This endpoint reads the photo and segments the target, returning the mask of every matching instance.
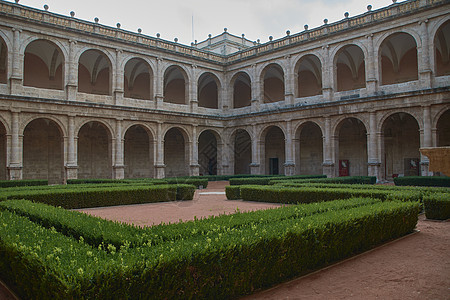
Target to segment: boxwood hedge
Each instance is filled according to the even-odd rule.
[[[450,219],[450,194],[436,193],[434,194],[430,194],[425,196],[423,200],[424,204],[426,218],[430,219],[443,220]]]
[[[441,176],[443,177],[435,176],[409,176],[405,177],[400,177],[394,178],[394,181],[395,185],[400,186],[425,186],[446,187],[450,187],[450,177]]]

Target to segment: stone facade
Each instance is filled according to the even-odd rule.
[[[2,1],[0,7],[0,179],[44,178],[56,183],[75,178],[125,178],[238,173],[264,174],[275,173],[283,174],[372,175],[383,181],[404,175],[434,175],[428,169],[428,159],[419,152],[420,147],[450,146],[450,5],[444,0],[411,0],[366,13],[331,24],[293,34],[261,44],[242,39],[243,47],[238,49],[239,38],[234,37],[228,51],[226,40],[211,38],[220,42],[221,54],[207,41],[188,46],[110,27]],[[201,45],[208,45],[211,49],[202,49]]]

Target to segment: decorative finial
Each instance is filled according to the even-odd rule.
[[[46,3],[43,7],[44,7],[45,11],[48,11],[49,7]]]
[[[242,38],[246,37],[245,36],[244,32],[243,34],[242,32]]]
[[[325,25],[328,23],[328,19],[324,19],[323,22]]]
[[[99,18],[97,17],[94,18],[95,23],[98,23],[99,22]]]
[[[394,5],[397,1],[398,0],[392,0],[392,1]]]
[[[368,5],[367,8],[368,11],[371,11],[372,9],[372,5]]]
[[[228,29],[226,28],[224,28],[224,32],[227,32]]]
[[[345,12],[344,15],[345,18],[348,18],[349,17],[349,13],[347,12]]]
[[[273,40],[273,36],[269,36],[269,41],[272,41]]]
[[[212,34],[208,34],[208,38],[211,38],[212,36]]]
[[[71,17],[74,17],[75,16],[75,12],[73,11],[71,11],[70,14]]]
[[[305,31],[306,29],[307,31],[309,27],[306,23],[304,26]]]
[[[140,35],[142,33],[142,29],[140,28],[137,29],[137,30]]]
[[[19,0],[15,0],[15,3],[18,4],[19,2]]]
[[[156,36],[158,38],[160,38],[160,33],[157,33]]]
[[[176,36],[174,39],[175,43],[179,42],[178,41],[178,38]]]
[[[257,43],[260,44],[260,39],[257,39]]]
[[[289,31],[291,30],[287,30],[286,33],[287,36],[289,36],[291,32]]]
[[[122,24],[118,23],[116,25],[119,30],[121,26],[121,25]]]

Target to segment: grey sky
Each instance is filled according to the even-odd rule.
[[[192,15],[194,19],[194,39],[201,41],[207,39],[209,32],[214,36],[222,33],[224,27],[228,27],[228,32],[240,36],[243,32],[247,38],[254,41],[258,39],[265,43],[271,34],[275,39],[284,36],[287,29],[294,33],[303,31],[303,25],[308,24],[310,29],[321,25],[326,17],[330,23],[344,18],[344,13],[348,11],[353,16],[366,12],[368,3],[372,5],[373,10],[393,4],[391,0],[228,0],[224,1],[212,0],[169,0],[147,1],[129,0],[125,1],[103,0],[79,0],[75,1],[53,0],[20,0],[20,4],[42,9],[45,3],[49,6],[49,11],[68,16],[71,10],[76,13],[75,17],[91,21],[97,16],[102,24],[115,27],[117,22],[121,23],[121,28],[136,32],[140,27],[144,34],[152,36],[161,33],[161,38],[172,41],[176,36],[181,44],[189,44],[193,41],[192,34]]]

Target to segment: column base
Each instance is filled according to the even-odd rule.
[[[323,168],[323,175],[326,175],[328,178],[335,177],[335,166],[333,162],[325,162],[322,164]]]
[[[191,166],[190,164],[190,169],[189,176],[199,176],[200,165],[198,164],[192,164]]]
[[[164,164],[158,164],[154,166],[156,167],[155,168],[156,174],[155,174],[157,179],[161,179],[165,178],[165,171],[166,165]]]
[[[117,165],[113,167],[113,179],[124,179],[124,165]]]
[[[11,77],[10,80],[10,94],[13,95],[19,95],[23,93],[23,87],[22,78],[16,77]]]
[[[377,162],[369,162],[368,165],[368,176],[374,176],[377,178],[377,182],[379,182],[381,180],[380,173],[380,169],[381,163]]]
[[[255,175],[259,175],[260,173],[260,164],[256,163],[251,163],[250,166],[250,174]]]
[[[23,178],[23,167],[21,166],[11,166],[7,168],[8,170],[8,179],[11,180],[22,180]]]
[[[67,180],[73,179],[77,179],[78,177],[78,166],[74,165],[69,165],[65,166],[65,182],[66,184]]]
[[[295,175],[295,163],[291,162],[288,162],[284,164],[285,172],[284,171],[285,176],[291,176]]]
[[[421,170],[420,168],[421,174],[421,176],[433,176],[433,172],[430,172],[429,169],[429,161],[421,161],[420,164]]]
[[[115,91],[114,92],[114,104],[117,105],[122,105],[123,103],[124,95],[124,91],[122,90],[117,90]]]
[[[75,85],[68,85],[70,84],[66,85],[66,97],[68,101],[76,101],[77,97],[77,86]]]

